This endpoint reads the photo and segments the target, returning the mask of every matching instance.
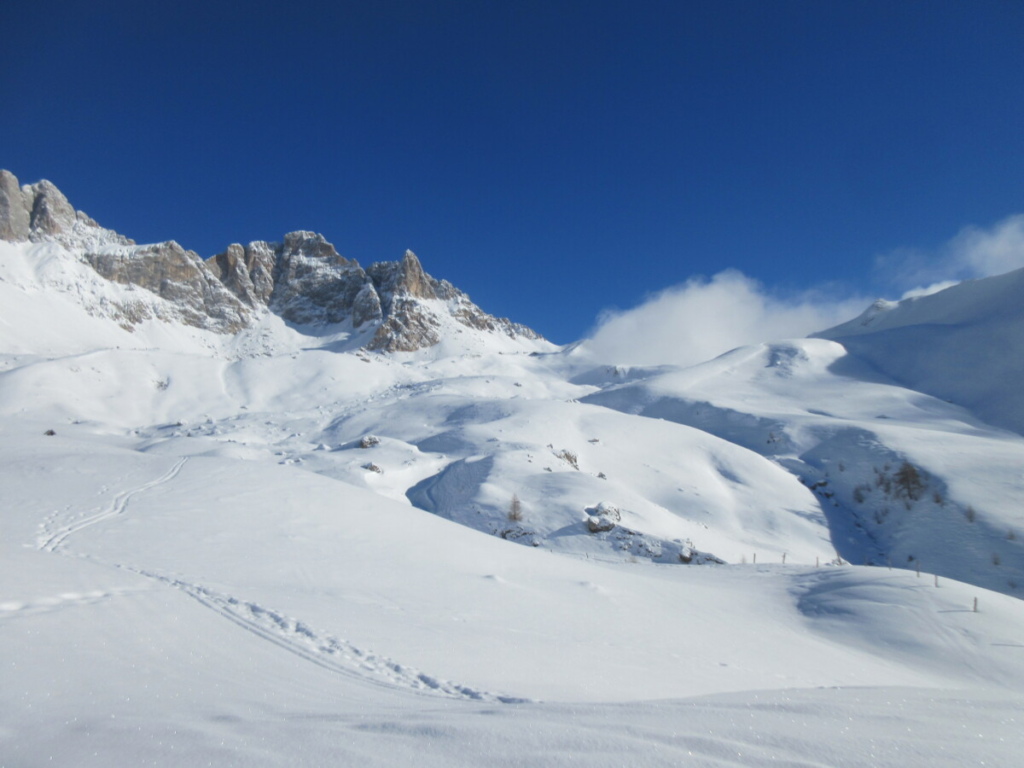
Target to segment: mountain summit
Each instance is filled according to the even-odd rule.
[[[321,234],[308,231],[288,232],[281,242],[254,241],[245,246],[236,243],[208,260],[172,241],[143,245],[103,227],[74,207],[49,180],[22,186],[10,171],[0,171],[0,240],[56,245],[66,251],[63,258],[90,266],[101,278],[129,289],[126,293],[87,310],[116,318],[127,329],[149,319],[180,323],[222,334],[233,334],[255,325],[269,312],[294,325],[320,327],[341,326],[370,351],[407,352],[438,345],[448,330],[504,336],[513,340],[538,341],[542,338],[528,327],[485,313],[451,283],[429,276],[411,250],[399,261],[373,263],[368,269],[342,256]]]
[[[49,181],[43,180],[31,185],[20,186],[17,178],[9,171],[0,169],[0,239],[14,242],[25,241],[38,242],[50,240],[71,245],[83,246],[100,242],[127,245],[135,242],[110,230],[102,228],[92,219],[81,211],[76,211],[59,189]]]

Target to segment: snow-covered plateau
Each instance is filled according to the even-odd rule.
[[[5,170],[0,185],[0,766],[219,765],[258,766],[1014,766],[1024,750],[1024,332],[1024,271],[967,283],[927,296],[875,305],[859,318],[813,337],[742,348],[692,367],[629,368],[598,357],[585,342],[561,349],[521,325],[488,315],[448,282],[430,277],[413,254],[362,268],[313,232],[290,233],[279,243],[236,244],[206,261],[175,243],[137,245],[77,212],[49,182],[22,186]]]

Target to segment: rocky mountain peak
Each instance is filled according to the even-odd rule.
[[[17,242],[28,240],[31,227],[31,209],[16,177],[8,171],[0,169],[0,239]]]
[[[425,273],[419,260],[411,250],[406,251],[401,261],[379,262],[373,264],[366,270],[381,298],[385,312],[390,312],[395,297],[404,297],[422,299],[438,299],[434,286],[436,282]]]
[[[261,306],[298,325],[322,325],[349,322],[355,331],[377,326],[366,349],[385,352],[412,351],[439,343],[445,315],[466,327],[530,339],[541,338],[529,328],[484,313],[450,283],[429,276],[412,250],[407,250],[400,261],[376,262],[364,270],[357,261],[343,257],[321,234],[305,231],[288,233],[280,243],[256,241],[244,247],[237,243],[210,260],[222,283],[247,306]]]
[[[411,351],[435,345],[441,340],[444,326],[452,321],[466,328],[518,338],[541,338],[529,328],[486,314],[450,283],[429,276],[412,250],[407,250],[400,261],[376,262],[365,270],[354,260],[343,257],[320,233],[302,230],[287,233],[281,242],[254,241],[246,245],[234,243],[207,261],[173,241],[142,246],[100,225],[74,208],[56,186],[47,181],[21,187],[12,173],[0,170],[0,238],[12,241],[57,242],[108,281],[147,291],[111,305],[116,318],[128,327],[147,319],[178,322],[229,335],[250,326],[261,313],[271,312],[298,326],[349,324],[353,331],[369,336],[368,349],[385,352]]]
[[[57,187],[47,180],[43,180],[27,187],[32,198],[31,219],[31,228],[41,235],[57,235],[70,230],[78,219],[75,209]]]
[[[0,170],[0,239],[16,242],[26,241],[37,242],[50,240],[60,242],[71,247],[95,246],[101,244],[113,244],[128,245],[134,241],[99,225],[85,213],[76,211],[61,191],[49,181],[43,180],[34,184],[21,186],[14,174],[6,170]]]

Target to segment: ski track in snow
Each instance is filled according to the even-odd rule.
[[[437,678],[383,656],[361,649],[346,641],[314,630],[302,622],[265,607],[191,583],[121,564],[108,564],[177,589],[252,634],[332,672],[367,678],[396,687],[460,699],[496,703],[525,703],[527,699],[491,693]],[[63,547],[68,537],[88,527],[123,515],[134,497],[143,492],[173,480],[188,460],[185,456],[160,477],[117,495],[110,506],[95,514],[54,528],[58,513],[51,514],[44,522],[37,543],[38,550],[58,554],[67,554]],[[0,603],[0,619],[43,612],[70,605],[90,605],[112,597],[125,591],[116,592],[67,593],[26,602],[14,601]]]
[[[531,700],[477,690],[467,686],[439,679],[385,657],[357,647],[348,641],[314,630],[304,623],[266,607],[178,579],[126,566],[117,566],[175,588],[252,634],[319,666],[332,672],[366,678],[396,687],[472,701],[496,703],[525,703]]]
[[[95,514],[52,530],[51,526],[58,513],[48,517],[43,523],[41,535],[37,538],[37,545],[40,550],[48,552],[57,552],[69,536],[95,524],[123,515],[130,501],[140,493],[170,481],[176,477],[189,458],[185,457],[176,462],[174,466],[163,475],[131,490],[117,494],[111,506]]]

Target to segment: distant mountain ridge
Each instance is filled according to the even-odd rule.
[[[864,360],[880,372],[907,387],[966,407],[989,423],[1024,434],[1024,399],[1020,382],[1024,380],[1024,357],[1019,353],[1024,346],[1024,268],[979,280],[968,280],[932,294],[904,299],[898,302],[877,301],[856,319],[812,335],[840,342],[851,355]]]
[[[149,318],[181,323],[222,334],[233,334],[253,325],[268,310],[295,325],[316,326],[346,324],[367,337],[365,349],[386,352],[415,351],[441,342],[443,327],[449,320],[474,331],[527,340],[541,340],[539,334],[521,324],[487,314],[451,283],[428,276],[414,253],[408,250],[400,261],[376,263],[365,269],[354,260],[346,259],[320,234],[307,231],[288,232],[280,243],[255,241],[245,246],[236,243],[207,260],[173,241],[143,245],[100,225],[81,211],[77,211],[55,185],[48,181],[21,186],[13,173],[0,169],[0,239],[12,242],[57,243],[83,260],[108,281],[145,290],[169,303],[167,308],[142,299],[122,302],[115,308],[119,321],[128,328]]]

